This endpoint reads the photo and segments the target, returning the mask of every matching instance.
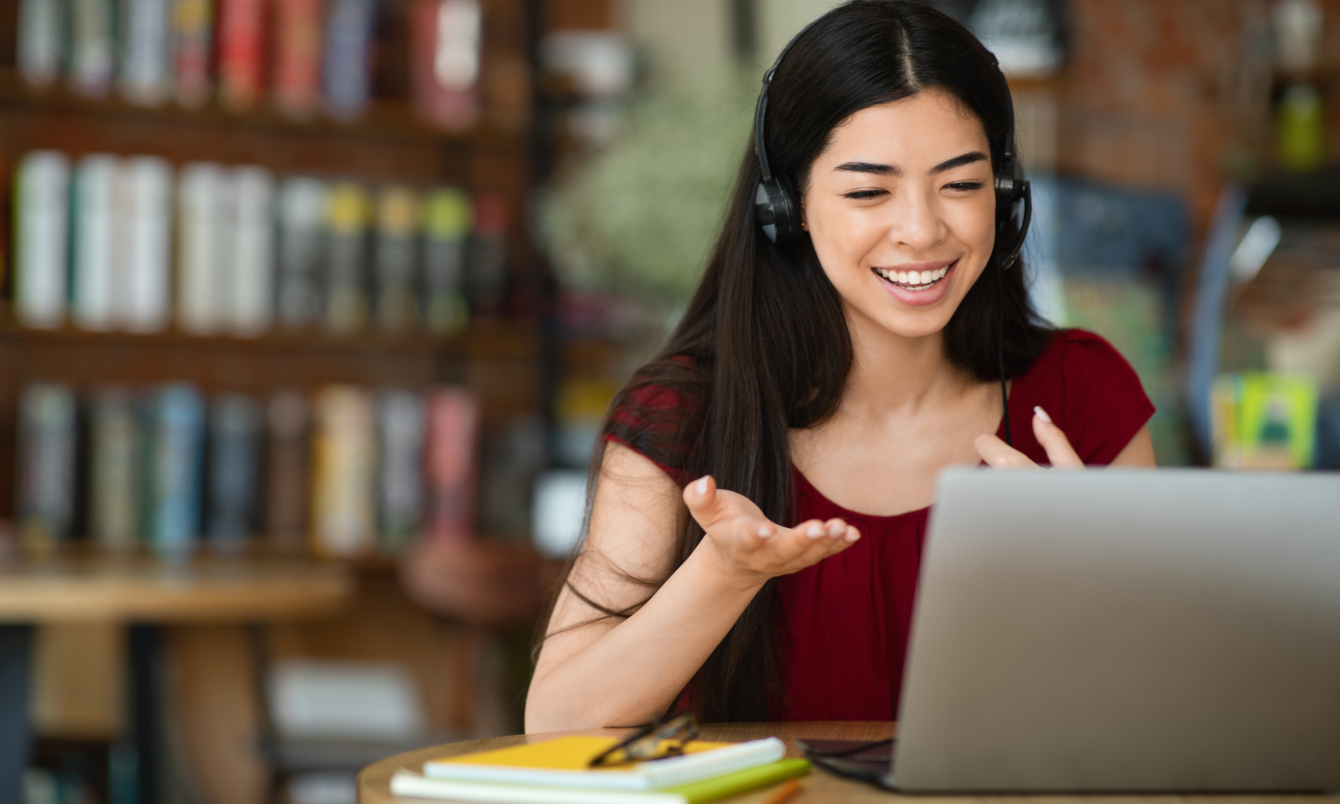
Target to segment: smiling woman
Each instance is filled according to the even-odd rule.
[[[644,723],[678,705],[711,720],[894,720],[922,543],[937,474],[950,465],[1153,465],[1146,423],[1153,410],[1130,366],[1103,340],[1086,332],[1052,330],[1032,313],[1017,252],[1021,226],[1012,209],[1023,182],[1012,161],[1012,104],[994,59],[966,29],[923,3],[857,0],[838,7],[801,32],[765,77],[753,145],[745,155],[722,230],[695,296],[667,346],[618,394],[605,427],[604,449],[595,461],[587,534],[553,606],[526,707],[529,732]]]

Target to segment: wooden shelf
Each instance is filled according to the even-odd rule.
[[[0,564],[0,622],[238,622],[300,619],[336,613],[354,600],[355,577],[346,566],[297,558],[203,557],[181,564],[166,563],[144,556],[119,556],[95,553],[74,553],[37,561],[14,560]]]
[[[516,147],[524,143],[524,132],[504,130],[484,125],[465,131],[449,131],[435,126],[421,118],[409,103],[384,100],[373,101],[363,113],[349,120],[338,120],[319,110],[309,117],[297,118],[282,114],[262,101],[249,110],[229,110],[212,101],[201,108],[185,108],[171,101],[158,106],[148,106],[131,103],[119,97],[114,89],[106,97],[98,98],[78,94],[59,84],[41,88],[33,86],[14,70],[0,69],[0,108],[146,119],[158,123],[187,123],[213,129],[247,130],[304,134],[323,137],[459,144],[472,147],[493,146]]]

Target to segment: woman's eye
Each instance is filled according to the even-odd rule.
[[[957,182],[946,185],[947,188],[952,190],[964,192],[978,190],[982,188],[983,184],[979,182]]]
[[[872,189],[870,190],[859,190],[844,194],[844,198],[856,200],[863,200],[877,197],[886,194],[886,190]]]

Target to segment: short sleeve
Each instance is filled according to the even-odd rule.
[[[691,434],[698,428],[702,407],[692,395],[671,384],[635,381],[615,398],[603,440],[621,444],[655,463],[682,488],[698,476],[687,467],[692,444]],[[685,358],[671,358],[672,369],[693,372],[693,365]]]
[[[1031,422],[1033,406],[1042,406],[1066,435],[1080,458],[1088,465],[1109,465],[1155,413],[1155,409],[1133,368],[1111,344],[1096,334],[1082,330],[1063,330],[1057,333],[1032,368],[1016,380],[1010,399],[1010,422],[1017,448],[1039,463],[1047,462],[1046,452],[1033,436]]]

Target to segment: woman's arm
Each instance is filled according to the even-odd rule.
[[[766,520],[754,504],[737,494],[717,489],[709,477],[698,481],[683,491],[652,462],[620,444],[609,444],[603,460],[585,545],[570,578],[582,594],[616,611],[645,600],[650,587],[629,579],[629,575],[654,581],[670,576],[632,617],[595,619],[601,615],[565,587],[557,600],[530,688],[524,720],[527,732],[630,725],[651,721],[667,710],[769,577],[795,572],[845,548],[860,535],[839,520],[805,522],[795,528],[782,528]],[[671,573],[675,543],[687,510],[708,533],[688,559]]]

